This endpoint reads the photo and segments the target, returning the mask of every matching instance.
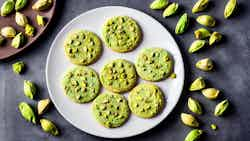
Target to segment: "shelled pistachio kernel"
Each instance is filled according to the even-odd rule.
[[[195,117],[193,115],[185,113],[181,113],[181,121],[182,121],[184,125],[191,127],[199,127],[199,123]]]
[[[222,37],[222,34],[218,32],[213,32],[209,39],[209,45],[212,45],[221,41]]]
[[[25,34],[29,36],[34,36],[35,34],[35,27],[31,26],[30,24],[26,24],[25,29]]]
[[[166,8],[169,2],[168,0],[155,0],[150,4],[149,8],[150,6],[150,9],[157,10]]]
[[[1,35],[7,38],[11,38],[15,37],[16,33],[16,31],[13,27],[9,26],[6,26],[2,28],[1,31]]]
[[[5,40],[5,39],[1,34],[0,36],[0,47],[4,44]]]
[[[24,80],[24,92],[25,96],[31,99],[33,99],[37,91],[36,85],[32,82],[27,80]]]
[[[53,122],[47,119],[40,119],[40,123],[43,130],[44,131],[50,134],[55,136],[59,135],[59,131],[56,126]]]
[[[18,48],[24,45],[26,41],[26,37],[24,36],[22,32],[21,32],[15,36],[12,41],[11,46],[15,48]]]
[[[202,112],[202,107],[199,101],[196,100],[190,97],[189,99],[188,97],[188,106],[189,110],[193,112],[194,113],[199,114],[197,115],[201,115],[203,111]]]
[[[204,28],[200,28],[194,31],[194,35],[196,39],[205,39],[211,36],[211,35],[210,31]]]
[[[228,0],[228,1],[225,7],[224,12],[224,18],[227,19],[233,14],[237,7],[237,0]]]
[[[217,130],[218,128],[216,124],[211,124],[210,127],[212,130]]]
[[[229,106],[229,102],[227,99],[223,101],[216,105],[214,113],[215,116],[219,116],[223,115],[226,110],[227,110]]]
[[[216,21],[212,16],[208,15],[200,15],[202,16],[198,16],[196,20],[199,24],[209,27],[214,27],[216,25]]]
[[[176,73],[171,73],[173,74],[170,74],[169,78],[174,79],[177,77]]]
[[[204,47],[205,47],[206,43],[206,41],[204,40],[195,40],[190,46],[188,50],[189,53],[194,53],[198,51]]]
[[[194,129],[190,131],[185,138],[185,140],[183,141],[197,141],[203,133],[203,131],[198,129]]]
[[[22,27],[23,27],[27,26],[25,25],[28,24],[28,20],[26,16],[23,14],[19,12],[17,12],[16,11],[15,20],[17,24],[18,25]]]
[[[176,25],[175,32],[177,35],[183,34],[187,29],[189,24],[189,18],[187,14],[188,13],[184,13],[180,18],[178,21]]]
[[[174,2],[175,3],[170,4],[164,11],[162,15],[163,17],[167,17],[175,14],[177,11],[179,7],[179,4]]]
[[[213,66],[213,61],[209,58],[205,58],[200,60],[196,63],[195,67],[203,71],[211,71],[212,70],[214,65]]]
[[[19,61],[13,64],[12,65],[12,69],[15,74],[19,74],[23,72],[25,67],[25,65],[23,61]]]
[[[198,0],[195,4],[192,9],[192,13],[195,13],[204,11],[207,7],[209,3],[209,0]]]
[[[205,88],[206,84],[205,83],[205,79],[204,81],[203,77],[199,77],[193,81],[190,86],[189,90],[192,91],[197,91],[202,89]]]
[[[219,95],[220,91],[218,89],[214,88],[208,88],[204,89],[201,91],[204,96],[208,99],[212,99],[210,100],[216,99]]]
[[[50,103],[50,99],[45,99],[38,101],[37,107],[38,115],[42,115],[48,108]]]
[[[6,16],[12,12],[13,12],[15,5],[15,1],[13,0],[7,0],[2,4],[1,9],[1,16]]]
[[[16,0],[15,5],[15,10],[17,11],[22,10],[26,5],[27,7],[28,1],[28,0]]]
[[[46,21],[45,17],[41,16],[42,15],[37,15],[36,17],[36,21],[39,26],[45,26],[46,25]]]
[[[32,9],[37,11],[41,11],[49,9],[53,4],[53,0],[38,0],[32,5]]]
[[[21,102],[18,104],[18,108],[21,114],[24,119],[35,124],[36,124],[36,116],[33,110],[29,104],[25,102]]]

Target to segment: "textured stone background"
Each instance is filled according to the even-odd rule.
[[[228,20],[223,20],[223,13],[225,1],[212,0],[211,4],[207,13],[213,15],[218,21],[218,26],[212,30],[220,31],[225,34],[225,41],[213,48],[209,48],[197,54],[191,55],[187,53],[187,49],[194,39],[192,31],[200,26],[193,21],[197,15],[190,14],[190,9],[196,0],[174,0],[181,4],[181,10],[178,15],[165,19],[161,17],[161,11],[152,11],[147,7],[152,0],[58,0],[58,5],[55,17],[47,32],[35,43],[27,51],[12,59],[0,62],[0,141],[65,141],[72,140],[76,141],[80,140],[89,141],[107,140],[89,135],[75,128],[70,124],[53,108],[43,116],[55,121],[61,130],[61,136],[57,137],[53,137],[41,131],[38,126],[34,126],[24,121],[18,112],[17,105],[19,101],[25,101],[35,104],[35,102],[27,99],[23,95],[23,79],[29,79],[36,82],[39,87],[39,98],[44,98],[48,97],[48,93],[45,81],[45,68],[46,58],[51,44],[55,36],[62,28],[67,23],[76,16],[86,11],[97,7],[113,5],[120,5],[138,9],[152,16],[162,23],[173,35],[179,45],[181,51],[185,62],[186,76],[186,85],[181,98],[177,106],[171,114],[158,126],[152,130],[139,136],[125,139],[131,141],[135,140],[140,141],[182,141],[190,128],[183,126],[179,120],[179,116],[182,111],[188,111],[186,104],[187,97],[191,95],[201,101],[205,108],[205,114],[199,117],[203,124],[201,128],[207,131],[203,140],[210,141],[247,141],[250,137],[250,115],[249,110],[250,98],[249,94],[250,84],[250,51],[249,47],[250,41],[250,18],[249,14],[250,4],[249,0],[239,0],[239,10],[237,15]],[[223,94],[222,99],[226,97],[230,100],[232,105],[229,114],[222,118],[217,118],[212,115],[213,109],[217,101],[211,101],[207,100],[199,93],[190,94],[187,90],[187,86],[193,78],[201,75],[207,78],[210,86],[216,87],[222,90]],[[178,18],[184,11],[191,15],[191,25],[187,33],[181,36],[174,35],[174,29]],[[201,72],[194,68],[195,62],[204,57],[210,57],[216,61],[216,71],[209,73]],[[26,62],[28,68],[24,75],[18,76],[13,74],[11,68],[11,64],[18,60],[22,60]],[[216,123],[219,127],[218,131],[211,131],[209,127],[210,123]],[[4,1],[0,0],[0,4]]]

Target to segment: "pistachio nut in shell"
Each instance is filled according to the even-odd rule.
[[[190,131],[185,138],[185,140],[183,141],[197,141],[203,133],[203,131],[199,129],[194,129]]]
[[[38,101],[37,107],[38,115],[42,115],[48,108],[50,103],[50,99],[45,99]]]
[[[199,24],[209,27],[214,27],[216,25],[216,21],[212,16],[208,15],[200,15],[202,16],[198,16],[196,20]]]
[[[198,0],[195,4],[192,9],[192,13],[196,13],[204,11],[207,7],[209,3],[209,0]]]
[[[16,0],[15,5],[15,10],[17,11],[22,10],[26,5],[27,7],[28,1],[28,0]]]
[[[15,1],[13,0],[7,0],[2,4],[1,9],[1,16],[6,16],[14,11],[15,3]]]
[[[24,45],[26,41],[26,38],[22,32],[21,32],[15,36],[12,41],[11,46],[15,48],[18,48]]]
[[[219,96],[220,92],[221,91],[215,88],[207,88],[205,89],[204,89],[201,91],[204,96],[208,99],[212,100],[217,98]]]
[[[170,4],[164,11],[162,15],[163,17],[167,17],[175,14],[177,11],[179,7],[179,4],[174,2],[175,3]]]
[[[218,32],[213,32],[209,39],[209,45],[212,45],[219,42],[219,40],[220,42],[222,38],[222,34]]]
[[[25,67],[25,65],[23,61],[19,61],[13,64],[12,65],[12,69],[15,74],[19,74],[23,72]]]
[[[188,107],[190,111],[196,114],[201,115],[202,113],[202,107],[199,101],[190,97],[189,99],[188,97]]]
[[[194,31],[194,35],[196,39],[205,39],[211,36],[211,35],[210,31],[204,28],[200,28]]]
[[[59,132],[55,124],[51,121],[47,119],[43,119],[45,118],[41,119],[40,118],[40,123],[43,130],[44,131],[51,134],[52,135],[56,136],[59,135]]]
[[[10,26],[5,26],[7,27],[3,27],[1,30],[1,35],[7,38],[11,38],[15,37],[16,33],[16,30],[14,28]]]
[[[203,77],[199,77],[195,79],[191,84],[189,90],[192,91],[197,91],[202,89],[205,88],[206,84],[205,85],[205,81]]]
[[[50,8],[51,8],[51,7],[53,4],[53,0],[38,0],[32,5],[32,9],[37,11],[41,11],[46,10]]]
[[[169,2],[168,0],[155,0],[150,4],[149,8],[150,6],[150,9],[157,10],[166,8]]]
[[[189,53],[194,53],[198,51],[204,47],[205,47],[206,43],[207,44],[206,40],[196,40],[194,41],[193,41],[188,50]]]
[[[180,18],[177,23],[176,25],[175,32],[177,35],[183,34],[187,29],[189,24],[189,18],[187,13],[184,13]]]
[[[225,100],[216,105],[214,113],[215,116],[220,116],[224,114],[224,112],[228,109],[229,105],[229,101],[227,100]]]
[[[24,80],[24,92],[25,96],[31,99],[34,99],[34,97],[36,94],[37,90],[36,85],[32,82],[28,80]]]
[[[23,14],[19,12],[16,12],[15,19],[15,20],[17,24],[18,25],[22,27],[25,27],[26,24],[28,24],[28,20],[26,16]]]
[[[20,102],[18,106],[18,108],[20,112],[24,119],[26,119],[26,120],[35,124],[36,122],[36,116],[33,110],[29,104],[25,102]]]
[[[181,113],[181,121],[182,121],[184,125],[191,127],[199,127],[199,123],[195,117],[193,115],[185,113]]]
[[[224,18],[227,19],[233,14],[237,7],[237,0],[228,0],[228,1],[225,7],[224,12]]]
[[[211,71],[212,70],[214,65],[213,66],[213,61],[209,58],[205,58],[200,60],[195,64],[195,67],[203,71]]]

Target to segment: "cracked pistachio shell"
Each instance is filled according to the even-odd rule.
[[[195,4],[192,9],[192,13],[196,13],[204,11],[207,7],[209,3],[209,0],[198,0]]]
[[[214,27],[216,23],[215,19],[211,16],[209,15],[200,15],[202,16],[198,16],[196,20],[199,24],[209,27]]]
[[[217,98],[219,96],[220,92],[221,91],[215,88],[207,88],[205,89],[204,89],[201,91],[204,96],[208,99],[212,100]]]
[[[164,11],[162,16],[165,17],[167,17],[173,15],[177,12],[179,5],[180,4],[173,2],[175,3],[170,4]]]
[[[190,97],[188,100],[188,106],[189,110],[196,114],[201,115],[203,111],[202,112],[202,107],[200,103],[198,103],[200,102]]]
[[[33,110],[29,104],[25,102],[20,102],[18,106],[20,112],[24,119],[26,119],[26,120],[35,124],[36,122],[36,116]]]
[[[185,141],[197,141],[203,133],[203,131],[198,129],[194,129],[190,131],[185,138]]]
[[[177,35],[182,34],[186,31],[189,23],[189,19],[187,13],[184,13],[180,18],[178,22],[177,23],[175,30],[175,32]]]
[[[18,48],[24,45],[26,40],[25,35],[24,37],[23,33],[20,32],[20,33],[15,36],[12,41],[11,46],[15,48]]]
[[[184,125],[191,127],[199,127],[199,123],[196,118],[192,115],[191,114],[181,113],[181,119]]]
[[[188,52],[190,53],[194,53],[201,49],[201,48],[205,47],[206,43],[206,41],[204,40],[195,40],[190,46]]]
[[[15,1],[13,0],[7,0],[2,4],[1,9],[1,16],[6,16],[12,12],[13,12],[15,5]]]
[[[29,0],[16,0],[15,6],[15,10],[18,11],[22,9],[27,5],[28,1]]]
[[[228,1],[225,7],[224,12],[224,18],[227,19],[233,14],[237,6],[237,0],[228,0]]]
[[[36,21],[39,26],[45,26],[46,22],[45,17],[41,16],[42,15],[37,15],[36,17]]]
[[[53,0],[37,0],[32,7],[32,9],[37,11],[41,11],[49,9],[52,5],[53,4]]]
[[[189,90],[192,91],[197,91],[202,89],[205,88],[206,84],[205,83],[205,79],[204,81],[203,77],[199,77],[193,81],[190,86]]]
[[[229,101],[227,100],[225,100],[216,105],[214,113],[215,116],[219,116],[223,115],[223,113],[227,110],[229,105]]]
[[[211,71],[213,68],[213,61],[209,58],[204,58],[206,59],[202,59],[197,62],[195,66],[197,66],[195,67],[203,71]]]
[[[25,29],[25,34],[29,36],[34,36],[35,32],[35,28],[32,26],[28,24],[26,24]]]
[[[212,45],[219,42],[219,40],[220,42],[222,38],[222,34],[218,32],[213,32],[209,39],[209,45]]]
[[[34,83],[30,81],[26,80],[24,80],[24,92],[25,96],[26,96],[31,99],[33,99],[37,91],[37,89]]]
[[[194,31],[194,35],[196,39],[205,39],[211,36],[211,35],[210,31],[204,28],[200,28]]]
[[[25,65],[23,61],[19,61],[17,62],[13,64],[12,63],[12,68],[14,73],[18,74],[22,73],[25,67]]]
[[[17,24],[18,25],[24,27],[25,27],[26,24],[28,24],[28,20],[26,16],[23,14],[19,12],[16,12],[15,19],[15,20]]]
[[[5,40],[5,39],[1,34],[0,36],[0,46],[4,44]]]
[[[55,124],[51,121],[47,119],[40,119],[40,123],[43,130],[44,131],[51,134],[52,135],[56,136],[59,135],[59,132]]]
[[[154,0],[150,5],[149,7],[154,10],[157,10],[166,8],[169,2],[168,0]]]
[[[48,108],[50,103],[50,99],[45,99],[38,101],[37,107],[38,115],[42,115]]]
[[[216,124],[211,124],[210,127],[212,130],[217,130],[217,128],[218,128]]]
[[[10,26],[5,26],[7,27],[3,27],[1,30],[1,35],[7,38],[11,38],[15,37],[16,33],[16,30],[14,28]]]

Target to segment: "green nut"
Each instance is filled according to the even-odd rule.
[[[154,0],[150,5],[149,7],[154,10],[157,10],[166,8],[169,2],[168,0]]]
[[[28,0],[16,0],[15,6],[15,10],[18,11],[22,9],[28,4]]]
[[[214,113],[215,116],[219,116],[223,115],[224,112],[228,109],[229,105],[229,101],[227,100],[225,100],[216,105]]]
[[[186,31],[189,23],[189,19],[187,13],[184,13],[180,18],[178,22],[177,23],[175,30],[175,32],[177,35],[182,34]]]
[[[202,16],[198,16],[196,20],[199,24],[209,27],[214,27],[216,25],[216,21],[215,20],[212,16],[208,15],[200,15]]]
[[[38,115],[42,115],[48,108],[50,103],[50,99],[45,99],[38,101],[37,107]]]
[[[189,110],[196,114],[201,115],[203,111],[202,112],[202,107],[200,103],[198,103],[200,102],[190,97],[188,100],[188,106]]]
[[[16,33],[16,30],[14,28],[10,26],[5,26],[7,27],[3,27],[1,30],[1,35],[7,38],[11,38],[15,37]]]
[[[224,18],[227,19],[232,15],[237,7],[237,0],[228,0],[228,1],[225,7],[224,12]]]
[[[191,114],[181,113],[181,121],[182,121],[184,125],[191,127],[199,127],[199,123],[196,118],[192,115]]]
[[[196,39],[205,39],[211,36],[211,35],[210,31],[204,28],[200,28],[200,29],[195,30],[194,35]]]
[[[15,20],[17,24],[18,25],[22,27],[23,27],[27,26],[25,25],[28,24],[28,20],[26,16],[23,14],[19,12],[17,12],[16,11]]]
[[[204,96],[208,99],[212,100],[216,99],[219,95],[220,94],[220,90],[219,90],[215,88],[208,88],[204,89],[201,91]]]
[[[28,24],[26,24],[25,29],[25,34],[29,36],[34,36],[35,34],[35,28],[32,26]]]
[[[40,26],[45,26],[46,25],[46,21],[45,17],[41,16],[42,15],[37,15],[36,18],[37,24]]]
[[[213,32],[209,39],[209,45],[212,45],[219,42],[219,40],[220,42],[222,38],[222,34],[218,32]]]
[[[13,12],[15,5],[15,1],[13,0],[6,0],[1,7],[1,16],[6,16],[12,12]]]
[[[205,83],[205,79],[204,81],[203,77],[199,77],[193,81],[190,86],[189,90],[191,91],[195,91],[202,90],[204,87],[205,89],[206,84]]]
[[[179,4],[174,2],[175,3],[170,4],[164,11],[162,16],[165,17],[167,17],[175,14],[177,11],[179,7]]]
[[[217,130],[218,128],[216,124],[211,124],[210,127],[212,130]]]
[[[196,63],[195,67],[196,65],[196,69],[197,68],[203,71],[211,71],[212,70],[214,65],[213,66],[213,62],[210,58],[207,58],[200,60]]]
[[[51,134],[52,135],[56,136],[59,135],[59,132],[55,124],[49,120],[47,119],[40,119],[40,123],[43,130],[44,131]]]
[[[209,0],[198,0],[195,4],[192,9],[192,13],[196,13],[204,11],[207,7],[209,3]]]
[[[21,32],[15,36],[12,41],[11,46],[15,48],[18,48],[24,45],[26,41],[26,38],[22,32]]]
[[[0,36],[0,45],[1,47],[4,43],[5,42],[5,38],[1,35]]]
[[[25,102],[20,102],[18,106],[20,112],[24,119],[35,124],[36,122],[36,116],[33,110],[29,104]]]
[[[176,74],[177,73],[173,73],[168,77],[174,79],[177,77]]]
[[[12,68],[14,73],[19,74],[23,72],[25,67],[25,65],[23,61],[19,61],[17,62],[13,64],[12,63]]]
[[[203,133],[203,131],[198,129],[194,129],[190,131],[185,138],[185,141],[197,141]]]
[[[32,9],[37,11],[41,11],[49,9],[52,5],[53,4],[53,0],[38,0],[33,4]]]
[[[190,46],[188,52],[190,53],[194,53],[201,49],[201,48],[205,47],[206,43],[206,41],[204,40],[195,40]]]
[[[25,96],[26,96],[31,99],[33,99],[37,91],[36,85],[30,81],[26,80],[24,80],[24,92]]]

